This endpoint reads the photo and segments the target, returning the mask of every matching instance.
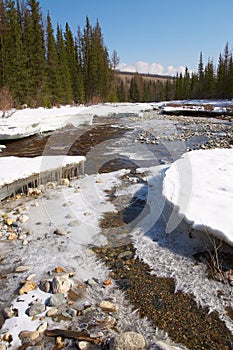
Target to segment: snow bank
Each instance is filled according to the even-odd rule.
[[[107,103],[105,104],[101,104],[89,106],[64,106],[60,108],[56,108],[48,109],[44,108],[30,109],[29,108],[12,112],[11,116],[7,118],[0,118],[0,140],[17,139],[29,136],[41,132],[51,131],[62,128],[69,124],[73,125],[76,127],[80,125],[86,124],[90,125],[94,115],[101,116],[106,116],[119,113],[139,113],[144,110],[152,109],[154,104],[140,103],[121,103],[115,104]]]
[[[25,179],[35,174],[46,171],[50,171],[64,167],[71,164],[78,164],[85,161],[87,159],[83,156],[66,156],[41,156],[33,158],[13,157],[0,157],[0,167],[1,171],[0,176],[0,188],[5,185],[10,184],[17,180],[21,179]]]
[[[233,218],[232,214],[233,204],[233,149],[216,149],[212,150],[201,150],[185,153],[182,158],[173,163],[167,171],[163,184],[163,194],[169,202],[173,204],[179,215],[183,217],[195,229],[202,231],[211,233],[219,238],[224,240],[233,246]]]

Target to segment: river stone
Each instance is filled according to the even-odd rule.
[[[127,332],[120,334],[115,336],[115,337],[110,343],[109,349],[112,350],[140,350],[145,349],[146,345],[145,339],[144,338],[141,334],[134,332]]]
[[[19,295],[23,295],[23,294],[36,289],[37,285],[36,282],[29,281],[25,281],[27,282],[21,287],[19,291]]]
[[[44,312],[46,308],[44,304],[37,303],[32,305],[31,305],[28,311],[28,315],[31,317],[35,316],[36,315],[40,314]]]
[[[6,350],[6,348],[7,350],[6,345],[0,343],[0,350]]]
[[[20,216],[19,216],[18,220],[20,223],[24,223],[28,221],[29,219],[29,217],[27,215],[23,214]]]
[[[68,178],[62,178],[60,182],[61,185],[63,186],[67,186],[67,188],[70,184],[70,182]]]
[[[89,349],[88,348],[88,342],[84,341],[80,341],[76,343],[78,343],[78,348],[81,350]]]
[[[2,312],[5,319],[12,318],[14,316],[14,312],[12,308],[12,306],[4,308]]]
[[[62,228],[59,228],[55,230],[54,233],[54,234],[58,235],[63,236],[67,235],[67,231],[66,230]]]
[[[25,265],[26,266],[22,265],[17,267],[16,266],[15,272],[18,273],[24,272],[30,270],[30,267]]]
[[[113,303],[109,301],[102,301],[99,305],[102,310],[108,312],[114,312],[118,311],[118,307]]]
[[[58,309],[55,307],[54,307],[49,310],[47,312],[46,316],[51,317],[57,314],[58,313]]]
[[[48,304],[48,306],[53,307],[57,307],[65,303],[66,303],[66,301],[65,296],[61,293],[57,293],[59,294],[55,294],[50,297]]]
[[[31,341],[33,341],[37,339],[38,337],[39,339],[40,333],[37,331],[21,331],[19,335],[19,337],[22,341],[22,339],[27,339]]]
[[[54,294],[59,293],[64,293],[68,292],[71,287],[71,282],[66,274],[61,276],[55,276],[52,281],[51,283],[52,291]]]
[[[41,281],[40,282],[39,286],[40,290],[41,290],[47,293],[49,292],[51,287],[50,283],[51,282],[47,280],[43,280]]]

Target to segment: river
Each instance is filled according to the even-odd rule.
[[[85,173],[89,175],[109,172],[121,169],[130,169],[131,171],[123,180],[122,191],[130,186],[130,180],[144,184],[144,192],[142,197],[117,196],[115,188],[108,192],[109,199],[117,209],[113,212],[108,212],[101,222],[102,232],[110,242],[112,237],[121,234],[128,237],[131,221],[134,226],[146,206],[146,190],[150,185],[143,180],[143,174],[136,173],[136,168],[146,168],[169,164],[173,162],[188,150],[231,146],[233,124],[222,120],[200,118],[163,116],[152,111],[144,113],[142,117],[132,114],[128,115],[122,114],[109,117],[95,117],[91,126],[84,126],[77,128],[69,126],[61,130],[15,141],[5,142],[6,148],[0,153],[1,157],[9,156],[30,157],[42,155],[85,155],[87,159],[85,165]],[[211,284],[205,275],[203,266],[197,271],[195,266],[199,264],[187,253],[181,255],[178,246],[180,233],[177,229],[175,238],[168,237],[164,230],[164,225],[161,218],[154,229],[158,233],[154,237],[153,244],[140,236],[146,250],[138,243],[128,240],[115,247],[95,247],[94,250],[98,257],[111,269],[120,289],[124,291],[131,304],[138,309],[142,317],[148,317],[153,326],[165,331],[173,341],[182,344],[190,349],[232,349],[233,337],[223,322],[219,320],[216,312],[209,313],[208,309],[199,307],[185,284],[191,284],[192,278],[201,292],[205,282],[206,288],[205,303],[218,284]],[[9,271],[12,275],[12,282],[15,275],[2,262],[1,277],[4,282]],[[2,286],[2,303],[7,302],[3,297],[9,293],[9,285],[5,286],[5,281]],[[176,286],[177,280],[166,276],[179,275],[180,286]],[[220,297],[215,296],[211,303],[221,303]],[[230,293],[225,285],[222,290],[223,296]],[[179,292],[179,288],[183,290],[187,289],[188,293]],[[29,253],[32,260],[33,250]],[[160,188],[162,183],[156,183]],[[158,276],[154,273],[157,268]],[[2,206],[9,206],[9,202]],[[150,267],[154,272],[150,274]],[[20,257],[20,249],[17,256]]]

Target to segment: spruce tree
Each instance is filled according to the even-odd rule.
[[[57,41],[59,69],[59,77],[62,88],[60,92],[61,95],[59,97],[62,104],[71,104],[73,101],[73,95],[71,79],[70,73],[68,65],[67,52],[65,46],[65,44],[62,30],[60,26],[58,24],[57,29]]]
[[[62,95],[62,86],[61,81],[59,75],[59,63],[58,52],[56,42],[54,36],[54,32],[50,16],[48,13],[47,18],[46,38],[47,56],[47,65],[48,87],[48,96],[49,100],[52,105],[59,104],[60,100],[60,96]]]

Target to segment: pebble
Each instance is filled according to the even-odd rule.
[[[57,314],[58,313],[58,309],[54,307],[52,308],[51,309],[47,311],[46,315],[49,317],[51,317]]]
[[[101,302],[99,305],[102,310],[106,312],[116,312],[118,311],[118,307],[113,303],[109,301],[104,301],[106,300],[102,301]]]
[[[50,281],[46,280],[42,280],[41,282],[40,280],[39,286],[40,290],[41,290],[47,293],[50,291],[51,287]]]
[[[62,178],[60,182],[61,185],[63,186],[67,186],[67,188],[70,184],[70,183],[69,179],[65,178]]]
[[[144,338],[141,334],[134,332],[125,332],[123,333],[115,336],[115,338],[110,342],[110,346],[109,349],[112,350],[140,350],[145,349],[146,345],[145,339]]]
[[[64,236],[67,235],[67,231],[63,228],[59,228],[55,230],[54,233],[55,234],[60,236]]]
[[[18,273],[22,273],[23,272],[31,270],[30,269],[30,267],[25,265],[21,265],[21,266],[16,267],[15,272]]]
[[[50,297],[48,304],[48,306],[55,307],[57,307],[65,303],[66,303],[66,299],[64,295],[61,293],[57,293],[59,294],[55,294]]]
[[[29,220],[29,216],[28,216],[24,214],[22,216],[21,214],[18,218],[18,220],[20,223],[24,223],[28,221]]]
[[[4,317],[4,318],[9,319],[7,318],[12,318],[14,316],[14,312],[12,308],[12,306],[4,308],[2,312]]]
[[[21,331],[19,335],[19,337],[22,341],[22,339],[27,339],[31,341],[33,341],[37,339],[38,337],[39,339],[40,333],[37,331]]]
[[[63,275],[61,276],[55,276],[52,281],[51,284],[52,291],[54,294],[59,293],[67,293],[71,287],[71,282],[67,275]]]
[[[7,350],[6,345],[0,343],[0,350],[6,350],[6,348]]]
[[[77,341],[78,347],[80,350],[84,350],[88,349],[88,342],[83,341],[79,341],[78,343]]]
[[[47,307],[43,304],[38,303],[37,305],[37,303],[32,305],[31,305],[28,311],[28,315],[31,317],[35,316],[44,312],[46,308]]]
[[[27,282],[21,287],[19,291],[19,295],[23,295],[23,294],[36,289],[37,285],[36,282],[29,281],[25,281]]]

